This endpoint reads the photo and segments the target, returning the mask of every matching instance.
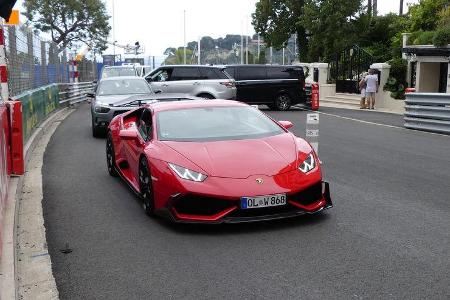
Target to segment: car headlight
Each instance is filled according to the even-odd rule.
[[[202,174],[174,164],[168,163],[169,166],[180,178],[197,182],[203,182],[207,177],[207,175]]]
[[[111,110],[110,109],[109,107],[102,106],[98,106],[96,105],[94,109],[96,111],[94,112],[101,113],[107,113]]]
[[[299,170],[306,174],[307,173],[311,171],[315,168],[316,164],[313,153],[310,153],[308,156],[299,167]]]

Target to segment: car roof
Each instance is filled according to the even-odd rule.
[[[220,69],[224,68],[223,66],[213,65],[164,65],[159,67],[159,68],[174,67],[178,67],[176,68],[183,67],[191,67],[208,68],[215,68]]]
[[[109,77],[101,79],[100,82],[106,81],[123,80],[144,80],[146,82],[144,78],[143,77],[135,76],[112,76],[114,77]]]
[[[103,67],[106,69],[119,68],[133,68],[136,66],[132,65],[123,65],[119,66],[107,66]]]
[[[162,102],[152,103],[145,106],[152,108],[151,109],[155,112],[174,110],[194,108],[217,107],[246,107],[250,106],[241,102],[229,100],[216,100],[218,99],[210,100],[206,100],[191,100],[183,101],[185,100],[174,102]]]

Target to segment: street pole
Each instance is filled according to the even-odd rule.
[[[270,50],[270,63],[272,66],[273,62],[273,48],[271,45]]]
[[[112,27],[113,33],[113,46],[114,62],[113,64],[115,67],[116,63],[116,47],[115,30],[115,0],[113,0],[112,3],[112,9],[113,29]]]
[[[257,45],[258,59],[258,63],[260,63],[260,36],[258,32],[258,41]]]
[[[186,66],[186,10],[183,11],[183,15],[184,31],[184,63]]]
[[[199,37],[198,42],[198,65],[201,65],[201,37]]]
[[[241,50],[240,48],[241,52],[241,65],[244,64],[244,55],[243,40],[243,30],[244,32],[243,27],[244,27],[243,25],[243,21],[241,21],[241,48],[240,46]]]
[[[246,21],[246,64],[248,64],[248,55],[249,47],[248,49],[249,38],[248,33],[249,35],[248,24],[248,16],[247,14]]]
[[[283,48],[282,51],[282,65],[285,65],[285,48]]]

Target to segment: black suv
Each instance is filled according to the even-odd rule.
[[[251,104],[264,104],[268,105],[270,109],[277,110],[288,110],[293,105],[301,103],[306,103],[308,98],[305,91],[305,75],[302,67],[298,66],[285,65],[281,66],[263,65],[227,65],[224,70],[235,79],[237,91],[236,100]]]

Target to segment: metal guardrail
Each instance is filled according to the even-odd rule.
[[[94,91],[95,84],[92,82],[82,82],[80,83],[58,84],[59,90],[60,104],[66,104],[71,105],[80,102],[88,100],[87,93],[90,93]]]
[[[404,119],[405,123],[405,128],[427,131],[441,133],[450,134],[450,94],[424,93],[408,93],[406,96],[406,102]]]

